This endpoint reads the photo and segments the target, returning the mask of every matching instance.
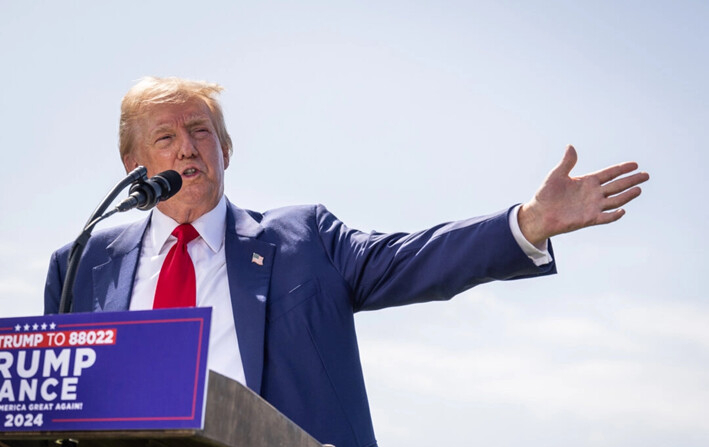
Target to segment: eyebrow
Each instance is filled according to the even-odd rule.
[[[188,127],[192,127],[205,124],[206,123],[211,123],[211,119],[207,116],[200,115],[196,115],[196,116],[189,117],[185,122],[185,126]]]
[[[211,123],[211,119],[207,116],[199,115],[194,115],[189,117],[185,121],[185,127],[190,128],[208,123]],[[171,131],[174,125],[172,121],[162,123],[158,124],[154,129],[149,132],[149,136],[153,137],[157,134],[165,132]]]

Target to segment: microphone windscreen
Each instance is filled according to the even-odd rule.
[[[167,183],[167,188],[165,188],[160,198],[162,200],[166,200],[171,197],[175,195],[181,188],[182,184],[182,180],[181,176],[177,171],[173,170],[168,170],[156,175],[155,178],[159,178],[164,179]]]

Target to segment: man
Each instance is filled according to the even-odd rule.
[[[145,221],[97,232],[87,246],[77,276],[74,311],[107,311],[171,306],[175,295],[190,290],[182,304],[214,307],[208,367],[244,383],[319,440],[341,447],[376,446],[365,390],[354,327],[353,312],[449,298],[479,283],[555,273],[555,264],[548,239],[554,235],[619,219],[624,213],[620,207],[641,194],[637,185],[649,179],[645,172],[619,177],[638,169],[635,163],[623,163],[580,178],[569,178],[577,152],[569,145],[560,164],[553,169],[531,201],[494,215],[450,223],[412,234],[367,234],[348,228],[322,206],[291,207],[260,213],[239,209],[224,198],[224,172],[230,163],[231,143],[216,96],[221,86],[172,78],[143,78],[123,99],[120,129],[120,152],[127,171],[144,164],[149,176],[174,168],[184,179],[180,193],[159,205]],[[57,312],[69,246],[56,251],[51,260],[45,293],[46,313]],[[187,270],[176,279],[164,280],[175,258],[188,255]],[[194,278],[192,286],[178,286],[166,295],[161,291],[186,277]]]

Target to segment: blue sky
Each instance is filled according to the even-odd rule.
[[[570,142],[580,151],[576,173],[583,174],[624,160],[634,160],[653,177],[621,222],[553,239],[560,274],[550,278],[491,284],[466,292],[449,303],[426,304],[357,315],[358,333],[376,431],[382,446],[424,446],[454,443],[506,446],[601,446],[706,445],[709,440],[709,306],[701,279],[706,272],[707,164],[709,5],[696,1],[560,1],[200,2],[170,1],[118,2],[0,0],[0,123],[0,148],[6,165],[0,224],[0,317],[41,314],[43,285],[50,252],[74,238],[91,211],[123,173],[117,150],[117,127],[120,98],[141,75],[173,75],[221,83],[227,124],[235,144],[235,156],[227,172],[226,194],[239,206],[260,210],[296,203],[323,203],[350,226],[364,230],[409,231],[451,220],[493,212],[528,199]],[[144,217],[138,211],[113,219],[112,224]]]

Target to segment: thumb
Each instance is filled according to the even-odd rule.
[[[567,145],[565,153],[562,159],[558,165],[552,170],[552,174],[567,176],[569,176],[571,171],[576,164],[578,158],[577,153],[575,149],[572,145]]]

